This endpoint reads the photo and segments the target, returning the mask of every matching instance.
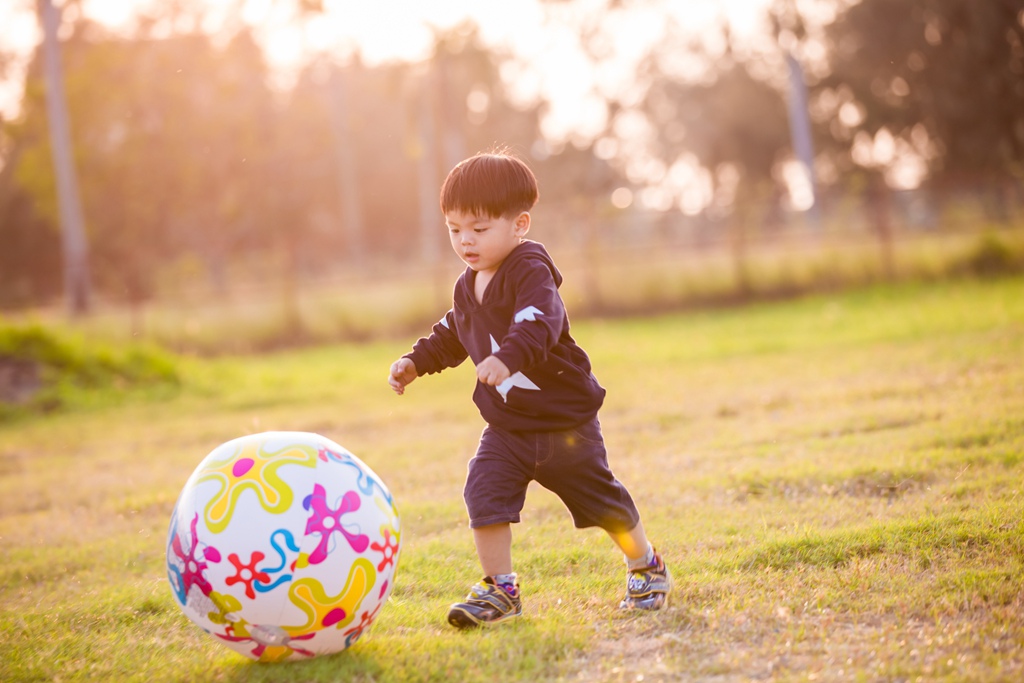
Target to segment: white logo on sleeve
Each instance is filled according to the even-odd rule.
[[[503,382],[495,387],[506,403],[509,391],[514,387],[518,387],[524,389],[541,391],[539,386],[538,386],[521,372],[516,372]],[[500,347],[492,335],[490,335],[492,354],[500,350]]]
[[[530,321],[536,321],[536,316],[543,316],[544,314],[541,310],[531,305],[517,312],[514,317],[514,323],[518,323],[525,320]]]

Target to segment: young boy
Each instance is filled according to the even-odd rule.
[[[419,375],[436,373],[472,358],[478,380],[472,397],[486,423],[475,458],[470,460],[464,494],[479,560],[485,575],[464,600],[450,607],[447,620],[458,629],[501,622],[522,615],[520,591],[511,556],[511,523],[519,522],[528,484],[533,479],[559,496],[568,508],[577,528],[602,527],[624,553],[628,569],[626,594],[620,608],[654,610],[665,607],[672,580],[662,558],[649,543],[630,494],[610,471],[597,414],[606,393],[592,373],[588,356],[570,335],[568,319],[558,289],[563,279],[542,244],[524,239],[531,225],[530,211],[538,199],[537,181],[528,167],[513,155],[478,154],[456,165],[443,184],[440,201],[453,249],[468,267],[455,284],[453,307],[410,352],[391,365],[389,384],[398,395]]]

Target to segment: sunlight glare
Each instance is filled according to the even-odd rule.
[[[636,77],[647,47],[663,38],[668,18],[697,35],[727,18],[739,36],[758,29],[767,0],[708,0],[700,3],[671,0],[609,9],[603,0],[547,5],[538,0],[511,3],[498,0],[380,0],[363,4],[348,0],[325,0],[323,13],[300,16],[297,1],[267,0],[203,0],[197,3],[201,31],[225,37],[248,25],[263,46],[275,86],[287,88],[310,58],[325,54],[346,62],[356,53],[368,67],[391,61],[419,61],[430,57],[435,34],[469,21],[477,26],[482,42],[512,56],[518,64],[501,69],[503,80],[513,100],[527,107],[542,100],[551,103],[542,126],[555,140],[585,142],[600,134],[608,122],[607,97],[636,102],[644,91]],[[28,1],[23,7],[0,9],[0,35],[16,57],[0,87],[0,115],[16,115],[27,60],[41,36]],[[81,0],[82,13],[115,33],[129,34],[137,27],[140,17],[159,17],[167,5],[161,0]],[[605,29],[608,52],[594,65],[580,40],[579,27],[600,9],[605,14],[597,23]],[[170,30],[170,25],[156,30],[158,36]]]
[[[814,204],[814,191],[811,177],[808,169],[805,164],[798,160],[792,159],[783,163],[781,172],[788,194],[788,200],[790,208],[796,211],[804,211],[810,209]]]

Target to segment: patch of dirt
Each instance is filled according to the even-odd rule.
[[[29,360],[0,355],[0,402],[15,404],[24,404],[31,400],[42,387],[41,369],[37,362]]]
[[[579,658],[577,664],[579,668],[573,679],[581,681],[667,681],[676,679],[667,659],[673,646],[678,643],[679,636],[669,633],[658,635],[634,635],[627,637],[612,638],[606,637],[594,641],[589,652],[584,656]]]
[[[780,683],[797,680],[830,682],[942,680],[1020,680],[1024,670],[1020,623],[1014,620],[1021,604],[1017,602],[990,611],[918,618],[906,615],[836,615],[829,610],[799,614],[781,606],[772,613],[745,611],[718,614],[706,609],[703,624],[696,612],[691,623],[662,624],[662,629],[623,624],[593,641],[586,651],[578,653],[572,672],[563,680],[593,683]]]
[[[24,470],[22,462],[27,456],[25,453],[17,451],[12,451],[8,452],[0,452],[0,477],[6,476],[18,473]]]

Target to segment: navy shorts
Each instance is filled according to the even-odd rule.
[[[628,491],[614,476],[609,467],[599,421],[595,419],[571,430],[548,432],[530,432],[510,431],[488,425],[483,431],[477,453],[469,462],[464,496],[472,528],[502,523],[519,522],[529,483],[534,480],[560,497],[570,512],[577,528],[597,526],[614,533],[631,530],[640,521],[639,513]]]

